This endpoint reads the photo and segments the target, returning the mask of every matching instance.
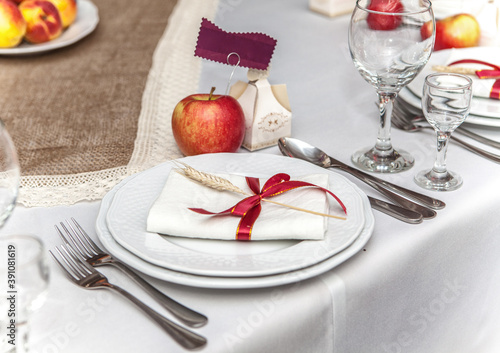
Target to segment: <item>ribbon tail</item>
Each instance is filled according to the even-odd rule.
[[[490,94],[490,98],[493,99],[500,100],[500,79],[499,79],[495,81],[491,89]]]
[[[311,183],[300,181],[292,180],[294,181],[284,181],[278,184],[273,185],[263,192],[262,195],[263,198],[271,196],[275,196],[280,194],[297,188],[304,187],[310,187],[315,188],[321,190],[326,193],[330,194],[337,202],[340,205],[344,212],[344,214],[347,214],[347,210],[345,205],[343,203],[334,193],[329,190]]]
[[[187,208],[190,210],[197,213],[207,215],[229,215],[231,214],[234,207],[231,208],[224,211],[218,212],[214,212],[208,211],[204,209],[200,208]]]
[[[250,241],[251,239],[253,226],[255,222],[260,214],[261,210],[261,205],[260,203],[252,207],[244,214],[239,223],[236,234],[236,239],[242,241]]]

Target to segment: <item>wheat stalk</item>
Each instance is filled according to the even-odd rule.
[[[462,67],[444,66],[438,65],[434,65],[433,67],[432,65],[432,70],[439,72],[451,73],[455,73],[469,75],[475,75],[476,70],[471,68]]]
[[[205,186],[221,191],[228,191],[238,193],[247,196],[253,196],[239,188],[226,179],[209,173],[199,171],[183,162],[178,161],[174,161],[174,163],[181,164],[183,167],[173,169],[180,174]],[[261,199],[264,201],[303,212],[337,219],[345,220],[345,217],[336,216],[313,211],[285,204],[267,199]]]
[[[188,165],[184,163],[179,161],[174,162],[180,164],[184,167],[182,168],[176,168],[175,171],[188,178],[192,180],[196,181],[201,184],[220,191],[230,191],[249,196],[248,194],[233,184],[228,180],[218,176],[204,172],[199,171]]]

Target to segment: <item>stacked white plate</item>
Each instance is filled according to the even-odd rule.
[[[102,202],[96,225],[98,237],[104,246],[110,253],[137,270],[163,280],[185,285],[209,288],[250,288],[274,286],[296,282],[324,273],[343,262],[361,250],[371,236],[374,226],[374,219],[368,199],[360,189],[341,175],[299,160],[274,155],[254,153],[225,154],[221,153],[188,157],[181,160],[199,170],[212,173],[226,173],[260,177],[273,175],[279,172],[289,173],[291,177],[326,172],[329,176],[329,187],[346,205],[348,212],[347,220],[330,219],[324,240],[301,240],[243,242],[185,238],[146,232],[146,222],[149,210],[161,191],[169,174],[175,166],[171,161],[125,179],[105,196]]]
[[[399,97],[417,108],[421,109],[421,100],[424,81],[426,76],[434,72],[431,68],[436,65],[445,66],[452,62],[464,59],[472,59],[485,61],[495,65],[500,65],[500,47],[475,47],[471,48],[442,50],[433,53],[429,61],[420,74],[405,88],[399,93]],[[471,103],[471,110],[469,115],[466,120],[466,123],[480,126],[495,127],[500,127],[500,100],[485,98],[474,96]],[[474,77],[473,90],[478,88],[484,82]]]

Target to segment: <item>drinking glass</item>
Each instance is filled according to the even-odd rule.
[[[391,118],[393,102],[400,90],[415,78],[427,62],[433,49],[435,34],[435,22],[431,4],[428,0],[401,0],[402,7],[397,7],[390,12],[384,12],[372,10],[371,3],[386,4],[397,2],[393,0],[357,0],[356,5],[351,17],[348,37],[351,56],[355,66],[363,78],[375,88],[378,96],[379,118],[379,128],[375,146],[358,151],[352,157],[353,163],[360,168],[369,172],[390,173],[400,172],[411,168],[414,164],[414,158],[407,152],[394,149],[391,142]],[[391,7],[386,5],[386,10]]]
[[[447,170],[446,163],[446,155],[448,142],[452,132],[463,123],[469,113],[472,94],[472,79],[464,75],[454,74],[436,73],[426,77],[423,89],[422,104],[423,111],[426,119],[436,132],[437,136],[437,154],[433,167],[429,170],[425,170],[418,173],[414,178],[416,183],[420,186],[427,189],[439,191],[450,191],[459,188],[462,184],[462,178],[457,174]]]
[[[49,272],[45,248],[41,240],[33,235],[11,235],[0,237],[0,274],[0,286],[2,299],[0,303],[0,320],[1,324],[0,331],[0,352],[22,353],[28,352],[29,320],[33,312],[40,308],[44,302],[48,291]]]
[[[8,217],[9,217],[15,205],[18,194],[20,174],[20,169],[16,150],[6,129],[3,122],[0,119],[0,226],[1,228]]]

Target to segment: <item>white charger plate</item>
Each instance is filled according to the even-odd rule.
[[[246,277],[222,277],[200,276],[172,270],[154,265],[140,258],[121,246],[113,237],[107,226],[106,215],[116,193],[128,180],[129,179],[118,185],[105,195],[102,201],[96,224],[97,235],[106,250],[114,256],[131,267],[143,273],[161,280],[182,285],[204,288],[221,289],[231,289],[262,288],[288,284],[308,279],[322,274],[346,261],[360,251],[371,237],[374,227],[374,217],[366,196],[359,188],[355,187],[357,193],[367,202],[363,202],[365,217],[364,226],[360,234],[350,246],[333,256],[312,266],[295,271],[268,276]]]
[[[428,63],[414,80],[406,86],[416,97],[421,98],[425,77],[430,74],[436,72],[431,69],[433,65],[447,65],[450,61],[454,61],[467,58],[486,61],[496,65],[500,65],[500,48],[496,47],[475,47],[469,48],[442,50],[433,53]],[[477,97],[472,97],[470,114],[474,116],[492,118],[492,119],[484,121],[485,123],[498,124],[490,120],[500,119],[500,100]],[[406,100],[406,95],[404,92],[400,97]],[[473,85],[474,90],[474,84],[479,84],[481,80],[477,79]],[[419,99],[418,107],[421,107]],[[474,123],[472,118],[469,122]],[[500,126],[498,125],[488,125],[491,126]],[[478,120],[479,125],[482,122]]]
[[[164,236],[146,231],[146,222],[149,210],[160,193],[173,166],[170,161],[141,173],[123,183],[116,193],[107,211],[106,217],[107,227],[116,241],[123,247],[149,263],[172,270],[198,275],[218,277],[249,277],[270,275],[293,271],[313,265],[330,257],[343,250],[353,243],[363,230],[366,217],[363,204],[370,203],[357,192],[354,185],[341,175],[327,171],[304,161],[268,154],[238,154],[219,154],[203,155],[184,158],[182,161],[202,171],[251,175],[259,174],[272,175],[279,172],[285,172],[293,176],[318,173],[328,173],[330,188],[346,205],[348,212],[347,220],[329,219],[328,229],[324,240],[308,240],[264,241],[244,242],[186,238],[171,236]]]
[[[77,0],[77,6],[78,12],[75,21],[64,31],[60,37],[48,42],[37,44],[32,44],[24,42],[18,46],[13,48],[0,48],[0,55],[26,55],[45,52],[63,47],[68,46],[80,40],[92,32],[96,27],[99,21],[98,10],[96,6],[89,0]]]

